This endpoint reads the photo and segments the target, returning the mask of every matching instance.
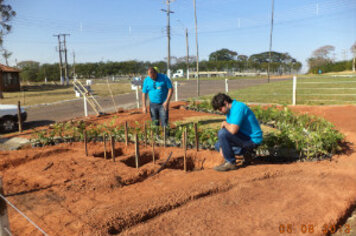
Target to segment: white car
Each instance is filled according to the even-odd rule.
[[[17,105],[14,105],[0,104],[0,131],[5,132],[10,132],[16,130],[18,126],[18,114]],[[21,114],[22,122],[24,122],[27,118],[27,113],[24,108],[21,107]]]
[[[183,78],[184,77],[184,73],[183,69],[179,69],[176,71],[177,72],[173,74],[173,78]]]

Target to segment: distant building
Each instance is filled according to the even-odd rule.
[[[20,79],[19,74],[20,70],[15,68],[10,67],[2,64],[0,64],[0,91],[4,92],[11,91],[20,91]]]

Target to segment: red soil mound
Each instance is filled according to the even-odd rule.
[[[70,144],[0,153],[0,174],[3,178],[5,193],[10,200],[50,235],[113,235],[117,234],[140,235],[280,235],[280,229],[292,227],[292,235],[303,235],[305,228],[314,235],[323,235],[324,224],[330,225],[338,223],[355,202],[356,196],[356,154],[335,156],[331,161],[284,164],[274,164],[254,165],[226,173],[215,172],[210,168],[222,161],[217,152],[188,150],[188,173],[183,172],[183,151],[178,148],[156,148],[157,163],[153,164],[151,160],[152,154],[150,148],[141,147],[142,160],[140,169],[134,168],[134,148],[132,144],[127,147],[119,142],[116,146],[116,162],[103,158],[103,148],[101,143],[89,143],[89,157],[85,156],[82,143]],[[347,135],[347,141],[356,142],[356,124],[352,123],[355,119],[356,107],[350,105],[342,107],[298,107],[293,109],[300,112],[307,112],[322,116],[334,123],[336,127]],[[42,235],[17,213],[9,209],[11,229],[14,235]],[[118,114],[118,124],[127,120],[131,122],[147,120],[149,115],[124,113]],[[203,113],[173,109],[170,116],[172,120]],[[170,153],[173,152],[172,159],[162,172],[155,174]],[[105,122],[106,117],[91,118],[90,122]]]

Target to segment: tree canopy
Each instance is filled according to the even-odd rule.
[[[297,60],[292,57],[287,53],[281,53],[273,51],[271,53],[271,62],[280,63],[284,63],[288,64],[291,63],[295,63]],[[263,52],[258,54],[254,54],[249,57],[249,61],[251,62],[255,62],[259,63],[268,62],[269,60],[269,52],[267,51],[268,52]]]
[[[311,57],[307,59],[308,64],[309,66],[309,70],[311,71],[318,67],[332,63],[333,61],[330,54],[335,50],[335,47],[331,45],[327,45],[320,47],[313,51]]]
[[[2,47],[3,40],[3,36],[7,34],[11,31],[11,27],[10,22],[12,18],[16,15],[16,13],[12,8],[10,5],[3,3],[5,2],[4,0],[0,0],[0,13],[1,17],[0,24],[0,46]]]
[[[148,67],[157,66],[163,74],[167,69],[166,61],[162,61],[152,62],[131,60],[119,62],[112,61],[102,62],[94,62],[80,63],[76,64],[75,71],[79,78],[99,78],[107,76],[126,75],[131,76],[146,75]],[[238,53],[227,49],[222,49],[209,54],[218,56],[219,60],[204,60],[200,61],[200,71],[227,71],[231,72],[238,71],[249,71],[262,72],[267,70],[268,52],[251,55],[250,59],[247,55],[238,55]],[[38,81],[44,81],[45,77],[49,81],[59,81],[59,68],[58,63],[52,64],[40,64],[34,61],[24,61],[18,63],[18,67],[22,69],[21,76],[23,80]],[[287,53],[272,52],[271,73],[288,73],[300,70],[302,64],[292,57]],[[171,68],[173,72],[179,69],[187,70],[187,66],[185,57],[173,57]],[[195,70],[195,57],[191,56],[189,59],[189,66],[191,70]],[[73,68],[69,66],[71,76],[73,74]],[[229,60],[221,60],[226,58]]]
[[[224,48],[222,49],[221,49],[211,53],[209,56],[209,61],[230,61],[235,60],[238,54],[237,52]]]

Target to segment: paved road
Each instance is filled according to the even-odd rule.
[[[28,116],[28,125],[32,127],[47,124],[56,121],[62,121],[83,116],[83,101],[79,99],[78,100],[62,102],[54,104],[31,107],[27,108]],[[225,91],[225,80],[202,80],[200,83],[200,95],[207,95]],[[185,99],[196,96],[196,80],[179,82],[178,92],[179,100]],[[262,84],[268,81],[264,79],[238,79],[238,80],[229,80],[229,90],[234,90]],[[133,91],[132,93],[119,95],[115,96],[115,101],[118,107],[128,108],[132,108],[136,106],[135,94]],[[114,112],[114,106],[111,97],[101,97],[97,99],[103,108],[105,112]],[[280,81],[289,79],[274,79],[272,82]],[[94,113],[88,105],[89,114],[94,114]],[[173,94],[172,102],[175,98]]]

